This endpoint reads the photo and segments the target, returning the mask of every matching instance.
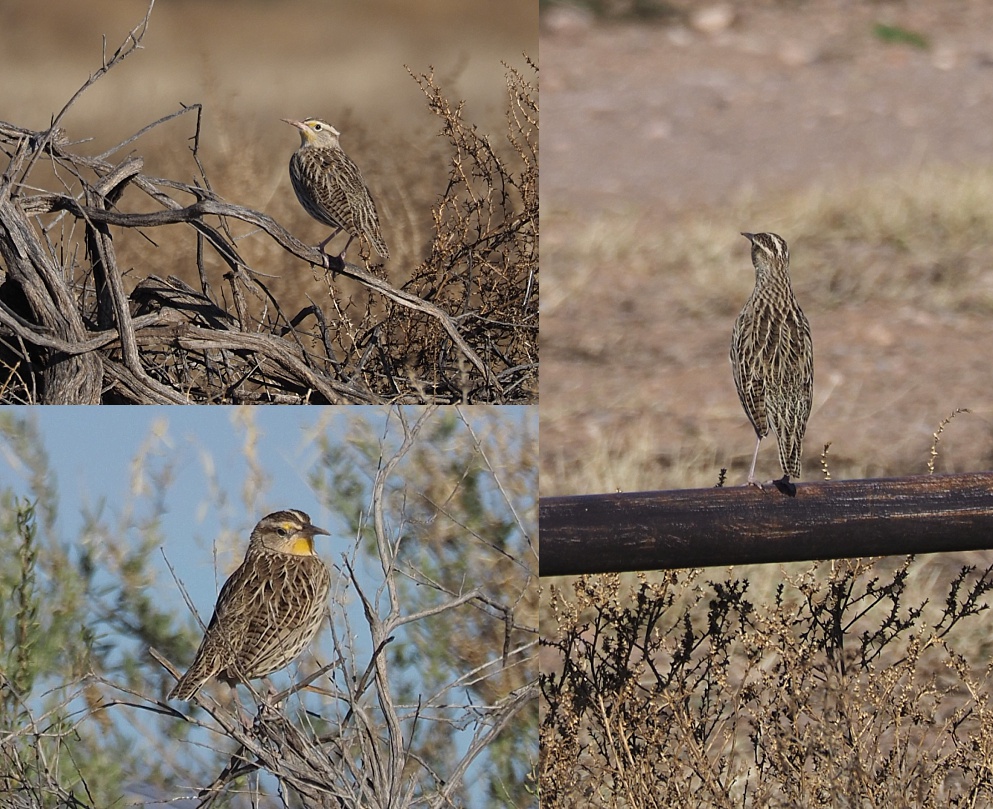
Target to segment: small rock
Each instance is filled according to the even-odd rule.
[[[932,63],[936,69],[946,71],[951,70],[956,67],[958,60],[958,54],[954,47],[948,46],[940,46],[934,50],[932,57]]]
[[[669,42],[676,47],[686,47],[692,44],[693,40],[693,35],[688,29],[680,25],[666,29],[666,36]]]
[[[646,137],[650,140],[666,140],[672,137],[673,129],[672,123],[668,120],[663,118],[659,118],[648,123],[643,130]]]
[[[723,31],[730,27],[734,20],[734,10],[731,5],[723,3],[703,8],[691,14],[690,23],[695,30],[708,35],[714,35]]]
[[[592,12],[587,9],[576,6],[563,4],[557,4],[550,7],[541,14],[541,26],[547,33],[562,35],[574,35],[586,32],[593,25],[594,19]]]

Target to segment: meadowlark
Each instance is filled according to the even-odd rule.
[[[350,237],[339,256],[343,257],[353,239],[359,238],[361,244],[369,242],[384,259],[389,259],[389,252],[381,231],[377,210],[359,169],[340,147],[339,141],[340,133],[325,121],[315,118],[302,120],[282,119],[300,130],[301,146],[290,159],[290,176],[296,196],[309,215],[334,229],[330,236],[318,245],[321,249],[344,229]]]
[[[244,560],[221,588],[212,617],[192,665],[168,696],[189,701],[211,677],[217,676],[230,685],[265,676],[288,665],[310,644],[325,617],[330,586],[330,571],[313,549],[313,537],[329,532],[312,525],[308,515],[298,509],[273,512],[262,519],[253,530]]]
[[[734,379],[739,399],[758,437],[747,483],[763,487],[755,481],[755,468],[760,442],[772,427],[776,436],[784,478],[772,482],[780,491],[795,497],[796,489],[789,479],[800,477],[802,443],[812,403],[813,379],[813,352],[809,323],[796,301],[790,282],[788,248],[784,239],[773,233],[742,233],[752,242],[751,255],[756,277],[754,289],[736,321],[733,329],[730,356]]]

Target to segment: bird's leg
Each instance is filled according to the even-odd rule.
[[[780,492],[791,497],[796,497],[796,486],[789,480],[789,475],[785,473],[781,479],[762,482],[757,481],[754,474],[759,448],[761,441],[761,435],[757,439],[756,446],[746,485],[754,486],[766,492],[768,487],[773,486]]]
[[[329,237],[328,237],[317,246],[320,250],[324,251],[326,245],[335,237],[341,232],[342,228],[338,227],[333,231]]]
[[[354,236],[350,234],[348,241],[343,249],[339,255],[340,260],[344,260],[344,257],[347,250],[354,238]]]
[[[331,255],[324,252],[326,245],[341,232],[342,228],[338,227],[328,237],[317,246],[326,257],[324,265],[332,274],[332,278],[336,278],[337,272],[344,268],[344,251],[338,255]]]
[[[754,476],[758,452],[762,438],[761,436],[757,436],[756,446],[754,451],[753,458],[747,480],[746,485],[754,486],[760,489],[764,488],[763,484],[757,481]]]
[[[260,711],[263,707],[278,711],[282,702],[275,702],[273,699],[279,695],[279,691],[267,676],[263,680],[265,685],[265,689],[264,693],[260,694],[261,700]]]
[[[235,710],[243,727],[246,731],[250,731],[254,723],[253,719],[242,704],[238,697],[237,685],[235,680],[231,680],[226,682],[229,688],[228,699],[236,706]]]

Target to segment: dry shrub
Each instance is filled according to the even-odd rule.
[[[426,256],[410,269],[356,266],[306,246],[266,214],[221,199],[204,168],[212,156],[201,153],[201,105],[185,106],[95,157],[79,153],[58,124],[82,93],[141,46],[148,15],[115,54],[108,58],[42,133],[0,121],[0,142],[10,160],[0,182],[0,401],[12,403],[365,403],[395,402],[530,403],[537,399],[538,269],[538,110],[536,85],[508,66],[508,132],[497,144],[462,118],[462,105],[451,105],[431,75],[416,77],[432,111],[442,120],[449,178],[431,205],[432,233],[416,240],[399,224],[404,241],[399,259],[413,263],[412,242],[426,244]],[[166,122],[196,113],[192,139],[192,160],[180,172],[196,176],[192,183],[145,174],[145,157],[125,152]],[[329,300],[294,301],[269,289],[273,271],[295,256],[312,265],[328,291]],[[127,294],[120,255],[133,259],[138,280]],[[142,269],[157,264],[169,266],[164,278]],[[209,281],[220,269],[224,283],[216,290]],[[273,241],[267,248],[257,244],[266,235]],[[408,219],[427,220],[423,209]]]
[[[750,594],[750,579],[706,580],[703,572],[674,572],[623,586],[618,575],[575,579],[572,600],[553,586],[543,604],[542,703],[540,785],[544,807],[616,807],[979,806],[993,801],[993,712],[990,707],[991,665],[980,617],[993,584],[993,568],[928,571],[931,565],[910,559],[859,560],[811,567],[777,577],[767,593]]]

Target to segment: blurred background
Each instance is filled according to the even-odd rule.
[[[815,376],[814,405],[805,437],[803,482],[822,478],[819,457],[828,443],[827,467],[834,478],[926,474],[935,432],[952,411],[969,407],[943,430],[934,467],[937,472],[987,469],[993,461],[993,366],[988,359],[993,343],[993,131],[986,123],[993,98],[993,3],[748,0],[710,3],[604,0],[590,3],[542,3],[541,31],[546,155],[542,175],[542,265],[553,274],[542,303],[542,495],[713,486],[726,466],[729,485],[744,483],[755,437],[735,394],[728,358],[731,328],[755,281],[747,242],[738,232],[776,231],[790,244],[792,285],[813,329]],[[758,458],[758,477],[779,476],[774,440],[766,440]]]
[[[852,479],[989,469],[993,463],[993,129],[993,3],[933,1],[671,0],[543,0],[540,42],[543,73],[542,263],[541,486],[542,496],[713,487],[726,467],[728,486],[744,484],[756,439],[737,397],[728,358],[732,327],[755,282],[748,241],[738,233],[772,231],[789,241],[793,289],[812,326],[815,395],[804,447],[803,483],[825,479]],[[905,770],[887,774],[872,758],[921,763],[941,744],[917,743],[943,727],[959,695],[988,704],[990,645],[975,624],[947,644],[976,688],[945,687],[936,714],[916,725],[908,752],[897,751],[899,732],[876,728],[849,736],[882,745],[865,754],[843,739],[808,744],[814,727],[835,727],[838,715],[881,716],[865,698],[879,681],[946,682],[947,660],[915,658],[896,644],[866,666],[852,660],[865,620],[886,622],[891,604],[866,598],[899,569],[908,598],[934,607],[953,603],[963,569],[988,570],[989,551],[783,565],[755,565],[546,580],[542,596],[543,673],[542,713],[542,796],[546,806],[754,805],[858,802],[851,771],[872,772],[870,791],[892,788],[896,803],[922,794]],[[840,604],[844,651],[836,656],[803,622],[822,603]],[[772,749],[790,750],[788,767],[804,784],[793,791],[765,768]],[[805,669],[818,697],[803,701],[798,725],[782,719]],[[741,618],[729,619],[726,645],[710,634],[737,587],[743,595]],[[765,440],[758,458],[759,480],[780,475],[774,439]],[[915,612],[914,639],[940,636],[944,617]],[[833,690],[844,707],[821,722],[808,707]],[[953,743],[956,750],[981,749],[982,721]],[[808,768],[793,753],[816,748],[822,759]],[[944,774],[950,795],[969,792]],[[977,608],[989,606],[983,582]]]
[[[502,119],[505,92],[502,61],[522,68],[524,51],[534,54],[537,44],[537,8],[533,0],[510,0],[499,7],[451,0],[432,0],[414,5],[396,0],[332,3],[317,0],[159,0],[154,7],[143,51],[97,85],[66,121],[68,131],[105,139],[103,147],[184,103],[201,102],[211,107],[212,135],[225,131],[232,141],[269,132],[272,140],[296,147],[297,137],[279,118],[315,115],[337,122],[352,115],[374,130],[416,127],[415,118],[425,115],[421,95],[403,67],[420,74],[433,67],[455,95],[466,100],[469,113],[496,126]],[[101,61],[102,36],[112,54],[148,9],[146,0],[95,0],[85,3],[57,0],[40,6],[27,0],[4,0],[4,25],[0,31],[0,62],[5,78],[0,94],[4,120],[41,130]]]

